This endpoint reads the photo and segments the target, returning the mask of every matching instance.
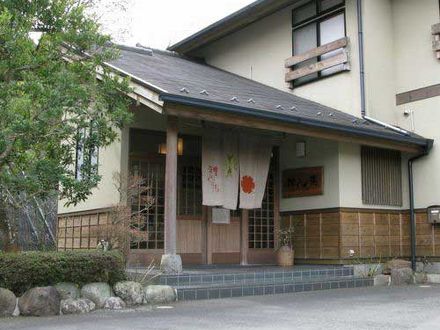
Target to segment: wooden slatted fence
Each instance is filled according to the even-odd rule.
[[[385,260],[391,258],[409,258],[411,254],[410,243],[410,220],[409,211],[361,209],[347,209],[342,208],[338,209],[319,210],[287,213],[282,215],[281,226],[295,225],[294,243],[295,253],[295,260],[299,263],[346,263],[354,260],[375,258]],[[440,226],[427,223],[426,211],[421,210],[416,213],[416,233],[417,257],[429,257],[440,258]],[[350,257],[350,250],[355,251],[355,257]]]

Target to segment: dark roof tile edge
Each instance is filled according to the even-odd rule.
[[[362,128],[358,126],[351,128],[345,125],[335,124],[331,124],[311,119],[293,116],[288,116],[281,113],[269,112],[257,109],[210,101],[168,93],[163,93],[159,96],[162,101],[197,106],[201,106],[216,110],[238,113],[245,115],[253,116],[280,121],[288,122],[292,124],[303,124],[312,127],[334,130],[341,131],[359,136],[361,135],[367,137],[384,139],[402,143],[410,143],[428,150],[432,146],[433,140],[415,136],[399,134],[397,132],[390,130],[389,133],[385,132],[380,132]]]

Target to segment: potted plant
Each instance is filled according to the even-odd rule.
[[[294,253],[292,241],[292,236],[294,232],[294,228],[295,227],[291,226],[285,229],[280,229],[278,232],[279,242],[279,246],[277,252],[277,260],[278,266],[285,267],[290,267],[294,265]]]

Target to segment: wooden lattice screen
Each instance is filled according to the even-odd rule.
[[[274,231],[275,213],[274,206],[275,208],[274,169],[274,165],[272,161],[270,172],[269,172],[265,193],[261,209],[251,210],[249,212],[249,248],[254,249],[267,249],[275,247],[275,238]]]
[[[163,249],[164,245],[164,197],[165,175],[165,166],[163,162],[157,162],[131,158],[130,164],[131,171],[136,173],[147,180],[150,189],[147,193],[153,197],[151,207],[144,211],[144,218],[138,218],[144,220],[143,223],[137,223],[136,226],[139,230],[147,232],[146,239],[145,241],[132,242],[131,247],[133,249]],[[142,208],[141,204],[142,196],[138,196],[133,198],[131,203],[133,212],[137,212]]]
[[[362,147],[361,155],[362,163],[362,195],[363,203],[371,205],[402,206],[402,180],[401,157],[401,153],[398,151],[369,147]]]
[[[102,210],[102,211],[94,213],[69,215],[59,217],[58,224],[58,233],[57,235],[58,241],[57,245],[59,250],[86,249],[95,249],[100,239],[105,239],[107,236],[107,232],[109,228],[109,211]]]
[[[178,165],[178,178],[177,211],[179,216],[202,216],[202,186],[201,169],[200,165],[189,162]]]

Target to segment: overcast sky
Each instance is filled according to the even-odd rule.
[[[131,3],[127,12],[123,14],[114,15],[103,22],[109,32],[115,36],[116,41],[130,45],[134,45],[138,42],[145,46],[156,48],[164,49],[171,44],[175,43],[241,8],[253,2],[255,0],[145,0],[129,0]],[[127,30],[123,37],[117,31],[121,28]]]

